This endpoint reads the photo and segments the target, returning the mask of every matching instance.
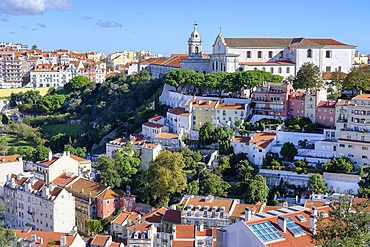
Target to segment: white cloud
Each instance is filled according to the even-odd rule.
[[[112,21],[106,21],[102,22],[104,21],[99,20],[99,22],[95,23],[97,25],[103,27],[122,27],[122,24]]]
[[[46,28],[45,24],[41,23],[37,23],[36,25],[42,28]]]
[[[85,16],[80,19],[82,20],[89,20],[93,18],[91,17]]]
[[[0,14],[7,14],[19,16],[22,15],[37,15],[42,14],[48,10],[56,9],[61,10],[69,10],[73,9],[73,5],[70,0],[0,0]]]

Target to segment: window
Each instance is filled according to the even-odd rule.
[[[258,58],[262,58],[262,52],[260,51],[258,51]]]
[[[286,73],[290,73],[290,68],[288,66],[286,69]]]
[[[368,147],[362,147],[362,150],[368,150]]]
[[[265,67],[263,67],[262,70],[265,71]]]
[[[353,149],[355,147],[352,145],[348,145],[348,149],[349,148]]]
[[[283,51],[280,51],[279,54],[279,58],[283,58]]]
[[[326,72],[331,72],[331,66],[326,66]]]
[[[313,50],[309,49],[307,51],[307,58],[312,58],[312,51]]]
[[[203,125],[202,124],[202,122],[199,122],[199,126]]]
[[[202,117],[202,115],[199,115],[199,119],[203,118]]]
[[[251,58],[251,52],[249,51],[247,51],[247,58]]]
[[[338,72],[341,72],[341,66],[338,66]]]
[[[331,58],[331,51],[326,51],[326,58]]]
[[[272,51],[269,51],[269,58],[272,58]]]
[[[280,66],[278,69],[278,73],[282,73],[282,68]]]
[[[274,73],[274,68],[272,66],[270,69],[271,74],[272,73]]]
[[[367,159],[368,157],[364,155],[362,157],[363,159]]]

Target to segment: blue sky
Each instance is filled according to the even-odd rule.
[[[356,45],[358,50],[362,53],[370,53],[369,15],[367,13],[370,8],[370,0],[345,1],[341,0],[310,0],[298,0],[223,1],[217,0],[211,1],[189,0],[185,1],[147,0],[136,1],[116,0],[0,0],[0,26],[1,42],[21,43],[30,45],[37,44],[39,48],[48,51],[62,48],[79,52],[100,51],[107,53],[124,50],[135,51],[144,50],[163,54],[167,56],[173,53],[185,53],[187,49],[187,39],[193,29],[194,20],[199,24],[198,29],[203,39],[203,50],[210,54],[212,45],[221,27],[224,37],[288,37],[331,38],[347,44]]]

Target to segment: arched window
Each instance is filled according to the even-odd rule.
[[[220,71],[222,71],[223,65],[222,67],[222,63],[220,63]]]
[[[312,58],[312,51],[313,50],[309,49],[307,51],[307,58]]]
[[[286,69],[286,73],[290,73],[290,68],[288,66]]]
[[[195,47],[195,54],[198,54],[199,50],[198,51],[198,47]]]
[[[223,66],[223,71],[226,71],[226,65]]]
[[[216,63],[216,72],[218,69],[218,61],[214,62]]]
[[[212,65],[212,69],[214,72],[215,68],[215,62],[213,62]]]
[[[272,53],[273,55],[272,51],[269,51],[269,58],[272,58]]]
[[[282,73],[282,68],[280,66],[278,69],[278,73]]]
[[[260,51],[258,51],[258,58],[262,58],[262,52]]]
[[[257,70],[256,66],[254,69],[255,70]]]
[[[331,51],[326,51],[326,58],[331,58]]]
[[[251,58],[251,52],[249,51],[247,51],[247,58]]]
[[[266,71],[264,66],[262,69],[264,71]]]
[[[279,54],[279,58],[283,58],[283,51],[280,51]]]
[[[272,66],[270,69],[271,74],[272,73],[274,73],[274,68]]]

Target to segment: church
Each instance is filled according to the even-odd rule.
[[[224,71],[229,72],[253,70],[264,70],[284,77],[295,76],[299,69],[304,63],[309,62],[313,63],[319,67],[322,72],[332,72],[336,69],[347,74],[354,63],[356,46],[345,44],[332,39],[300,38],[225,38],[220,31],[213,44],[212,54],[205,55],[202,50],[202,40],[196,25],[188,40],[188,57],[180,60],[180,69],[190,69],[204,74],[214,72]]]

